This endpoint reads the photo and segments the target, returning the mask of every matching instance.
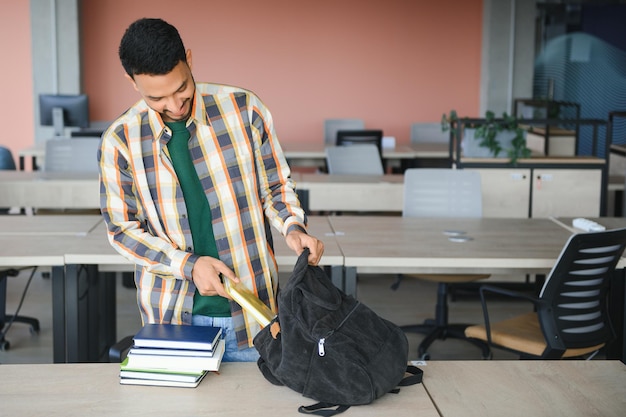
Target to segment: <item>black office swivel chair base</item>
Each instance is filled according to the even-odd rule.
[[[9,323],[13,323],[17,322],[22,323],[29,324],[30,326],[31,333],[38,333],[40,330],[40,325],[38,319],[24,316],[20,316],[6,315],[6,290],[7,278],[10,276],[16,276],[19,272],[13,269],[9,270],[0,271],[0,350],[5,351],[10,348],[10,343],[5,338],[6,331],[5,326]]]
[[[418,346],[418,357],[421,361],[430,359],[430,355],[427,350],[434,341],[450,338],[459,339],[477,346],[482,352],[482,359],[491,359],[492,355],[491,351],[487,343],[479,340],[467,338],[465,335],[465,330],[470,324],[452,324],[448,323],[448,308],[447,304],[448,288],[448,284],[439,282],[437,288],[437,297],[435,319],[431,319],[425,320],[423,324],[399,326],[406,332],[426,333],[425,337]]]

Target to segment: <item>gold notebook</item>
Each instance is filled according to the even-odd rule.
[[[225,278],[225,287],[230,296],[248,313],[252,315],[257,322],[263,327],[267,326],[276,315],[271,309],[264,304],[253,292],[241,283],[235,283]]]

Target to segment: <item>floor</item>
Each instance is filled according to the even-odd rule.
[[[433,316],[436,291],[436,284],[407,277],[395,291],[390,288],[395,281],[395,275],[360,275],[358,287],[358,298],[380,315],[399,325],[418,323]],[[44,278],[41,270],[34,272],[29,285],[19,314],[39,318],[41,329],[39,333],[32,333],[27,325],[17,322],[7,331],[6,338],[10,343],[10,349],[0,352],[0,363],[52,363],[51,283],[49,278]],[[118,338],[135,333],[141,325],[135,301],[135,291],[122,285],[118,276],[117,295],[117,332]],[[466,342],[453,339],[437,340],[429,350],[431,360],[481,360],[481,350]],[[482,323],[482,314],[478,298],[472,294],[465,293],[449,303],[449,322]],[[31,274],[31,270],[23,270],[18,277],[10,278],[8,284],[7,310],[9,314],[15,312]],[[504,300],[497,300],[490,304],[495,318],[508,317],[524,311],[528,311],[529,304]],[[415,334],[407,334],[410,346],[409,359],[417,359],[417,346],[423,335]],[[494,359],[517,359],[510,352],[494,351]],[[289,277],[287,273],[281,280]]]

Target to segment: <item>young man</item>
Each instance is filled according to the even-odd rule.
[[[143,323],[163,323],[223,326],[226,344],[225,361],[257,360],[258,355],[251,342],[259,328],[254,319],[228,298],[221,278],[244,283],[275,311],[278,274],[271,243],[270,224],[283,234],[289,247],[299,255],[306,246],[311,250],[309,262],[316,265],[323,253],[323,243],[306,233],[306,218],[297,198],[286,161],[276,137],[271,114],[257,96],[248,90],[227,86],[195,82],[191,72],[192,62],[191,50],[186,50],[176,28],[160,19],[140,19],[128,27],[120,42],[119,55],[129,81],[142,98],[113,123],[103,135],[98,156],[101,176],[101,209],[108,228],[109,241],[117,251],[135,263],[135,279],[138,303]]]

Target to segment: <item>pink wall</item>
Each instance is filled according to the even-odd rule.
[[[0,0],[2,23],[0,27],[0,50],[3,56],[3,62],[0,79],[0,113],[2,117],[2,133],[0,137],[0,145],[8,147],[12,152],[17,165],[17,152],[21,149],[31,146],[34,142],[33,90],[29,1],[22,1]]]
[[[117,55],[119,40],[128,24],[139,17],[161,17],[178,27],[187,48],[192,49],[195,80],[238,85],[256,91],[271,109],[281,142],[322,141],[324,118],[355,117],[364,119],[367,127],[383,129],[386,135],[396,136],[398,143],[408,143],[410,124],[419,121],[438,121],[443,113],[453,108],[464,114],[478,114],[479,106],[482,0],[341,0],[321,0],[304,3],[287,0],[250,0],[226,1],[189,0],[185,2],[146,0],[83,1],[82,10],[83,55],[85,91],[90,95],[92,120],[111,120],[136,101],[138,96],[125,79]]]

